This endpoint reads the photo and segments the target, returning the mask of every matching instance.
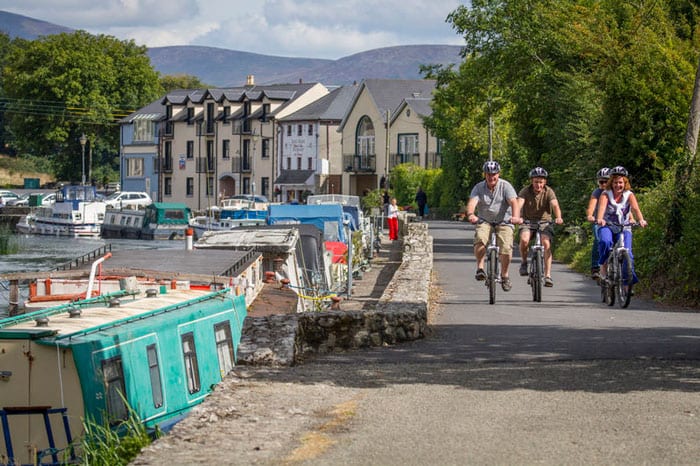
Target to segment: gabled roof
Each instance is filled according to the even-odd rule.
[[[277,84],[258,86],[248,86],[233,88],[193,89],[180,89],[171,91],[161,98],[136,111],[119,121],[121,123],[130,123],[135,119],[145,119],[144,115],[149,115],[149,119],[160,120],[165,117],[165,106],[169,104],[176,105],[186,105],[190,102],[195,103],[201,103],[208,99],[212,99],[218,102],[228,101],[235,102],[246,100],[261,100],[265,97],[272,100],[281,100],[285,101],[275,112],[271,112],[271,116],[295,98],[303,94],[319,83],[300,83],[298,84]]]
[[[412,98],[416,99],[423,98],[432,98],[432,93],[436,87],[436,80],[401,80],[379,79],[367,79],[362,82],[354,96],[352,102],[342,120],[338,130],[342,130],[357,101],[364,90],[368,92],[371,98],[374,102],[378,112],[385,117],[388,110],[392,114],[395,112],[405,99]]]
[[[430,106],[431,99],[423,98],[410,98],[404,100],[394,112],[392,112],[391,119],[392,124],[401,114],[406,107],[411,109],[420,117],[426,117],[432,115],[432,109]]]
[[[335,120],[340,121],[345,114],[351,102],[356,90],[354,86],[343,86],[332,91],[328,94],[297,111],[279,120],[281,121],[320,120]]]

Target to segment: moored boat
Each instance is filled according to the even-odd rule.
[[[19,233],[32,234],[76,237],[99,237],[104,220],[106,205],[97,199],[95,186],[77,186],[71,185],[62,187],[56,194],[54,205],[42,206],[38,207],[19,221],[16,228]]]
[[[55,464],[73,439],[83,434],[83,420],[91,419],[100,424],[126,419],[131,408],[147,427],[166,430],[208,395],[214,387],[234,366],[247,304],[260,288],[261,256],[241,253],[227,272],[235,275],[209,275],[207,284],[196,280],[206,274],[190,272],[190,280],[165,279],[187,275],[176,271],[168,272],[149,271],[147,275],[160,277],[154,287],[129,275],[120,281],[120,290],[0,320],[0,382],[3,386],[3,403],[0,409],[0,427],[5,441],[0,446],[0,457],[12,464],[34,464],[42,462],[42,456],[53,456]],[[179,265],[193,261],[197,252],[180,251],[173,259]],[[108,274],[126,270],[118,264]],[[51,440],[46,433],[52,428]],[[143,266],[132,261],[142,271]]]
[[[162,240],[170,240],[178,238],[184,238],[190,222],[191,212],[188,206],[182,203],[165,203],[155,202],[142,209],[127,207],[119,209],[107,209],[101,231],[103,238],[116,238]]]

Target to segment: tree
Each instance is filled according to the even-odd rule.
[[[165,75],[160,79],[160,83],[165,93],[178,89],[201,89],[209,87],[208,85],[203,83],[198,77],[186,74],[179,74],[175,75]]]
[[[489,116],[494,119],[501,151],[495,155],[516,186],[525,184],[529,168],[539,165],[548,169],[566,216],[570,218],[579,216],[590,190],[595,172],[600,166],[623,164],[634,174],[635,186],[652,186],[680,156],[695,61],[693,35],[697,6],[688,1],[622,0],[473,0],[470,6],[459,7],[447,19],[465,40],[464,61],[457,70],[431,69],[439,82],[428,126],[445,142],[445,176],[452,176],[453,191],[460,192],[466,188],[464,180],[478,180],[480,163],[488,157],[487,130]]]
[[[81,148],[78,138],[85,133],[93,155],[92,160],[104,165],[118,166],[118,152],[119,134],[117,121],[162,94],[157,74],[151,66],[145,47],[135,45],[134,41],[120,41],[110,36],[89,34],[83,31],[47,36],[10,47],[3,71],[3,87],[7,101],[6,114],[6,125],[13,138],[13,143],[20,152],[51,158],[57,176],[62,179],[79,179],[81,171]]]

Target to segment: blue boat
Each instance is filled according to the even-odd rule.
[[[347,243],[346,235],[344,225],[344,213],[341,205],[337,204],[311,205],[287,204],[273,204],[269,206],[269,212],[268,223],[271,225],[282,224],[310,224],[315,226],[323,232],[325,242],[326,241]]]
[[[2,404],[0,418],[4,441],[0,444],[0,458],[9,464],[61,464],[62,453],[74,439],[82,434],[82,419],[93,419],[101,425],[127,418],[130,406],[148,427],[166,430],[206,397],[212,389],[234,366],[246,309],[245,295],[234,293],[233,287],[215,291],[187,286],[172,288],[164,286],[139,293],[128,288],[111,294],[7,318],[0,320],[0,384],[2,388]]]

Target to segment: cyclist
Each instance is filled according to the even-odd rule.
[[[600,277],[600,267],[598,261],[599,252],[598,251],[599,244],[598,231],[599,226],[595,223],[596,217],[595,217],[599,199],[607,184],[610,169],[608,167],[604,167],[597,171],[596,175],[598,186],[591,194],[586,212],[587,220],[592,223],[593,233],[593,243],[591,253],[591,278],[595,280]]]
[[[486,161],[483,166],[483,175],[485,179],[474,186],[472,190],[466,207],[467,219],[471,224],[477,224],[479,220],[475,212],[486,221],[496,223],[511,222],[507,225],[499,225],[496,229],[498,246],[500,251],[501,277],[501,284],[503,291],[511,291],[512,285],[509,276],[509,266],[511,261],[513,240],[513,224],[521,223],[519,206],[517,202],[517,195],[512,185],[507,181],[500,179],[501,166],[497,161]],[[484,262],[486,250],[486,246],[489,242],[491,226],[488,222],[476,225],[474,241],[474,252],[477,264],[476,280],[485,280]]]
[[[522,189],[518,195],[518,202],[523,220],[535,224],[540,221],[552,221],[552,212],[554,215],[554,223],[559,224],[563,223],[561,212],[554,190],[547,185],[548,172],[543,167],[535,167],[529,173],[530,185]],[[553,229],[551,225],[541,229],[541,240],[544,247],[544,286],[549,287],[553,286],[551,275],[552,256],[551,251],[551,241],[553,237]],[[529,227],[519,229],[520,236],[519,247],[522,260],[519,271],[520,276],[528,276],[527,254],[529,242],[531,238],[531,231]]]
[[[636,197],[632,191],[628,176],[628,172],[623,166],[617,166],[610,169],[609,176],[605,191],[601,194],[599,199],[596,220],[599,227],[598,233],[599,237],[599,262],[601,277],[606,275],[606,261],[613,245],[616,241],[619,234],[623,234],[625,243],[629,249],[630,261],[634,272],[634,262],[632,250],[632,232],[630,227],[624,227],[621,232],[619,227],[607,224],[612,222],[621,224],[630,223],[632,213],[641,227],[646,227],[647,223],[644,218],[638,204]],[[639,281],[633,271],[633,283]]]

